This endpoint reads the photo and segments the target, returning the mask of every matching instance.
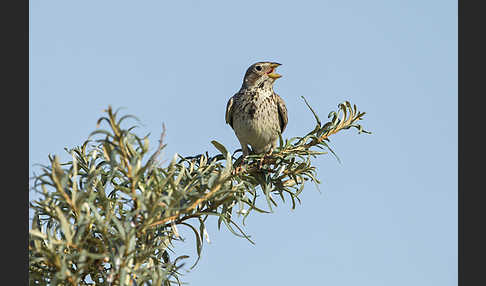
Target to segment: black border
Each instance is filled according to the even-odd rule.
[[[485,79],[485,70],[484,55],[486,51],[484,43],[484,8],[479,5],[475,6],[471,3],[481,3],[477,1],[463,1],[458,2],[458,84],[458,181],[459,185],[458,196],[458,278],[459,285],[486,285],[485,270],[485,246],[486,242],[485,227],[485,221],[486,215],[484,211],[486,201],[484,194],[486,190],[485,183],[478,180],[485,176],[484,160],[479,156],[484,155],[482,132],[485,116],[483,112],[484,106],[481,102],[486,95],[483,82]]]
[[[28,131],[28,119],[29,113],[28,98],[29,94],[28,77],[28,61],[29,57],[28,48],[28,31],[29,0],[21,1],[4,1],[0,7],[0,23],[2,27],[1,51],[2,55],[1,81],[2,91],[2,119],[1,140],[3,144],[1,161],[2,165],[1,204],[0,208],[2,212],[0,228],[2,233],[3,266],[2,284],[11,285],[28,285],[28,243],[29,217],[28,218],[29,185],[28,178],[29,174],[28,161],[29,150]]]

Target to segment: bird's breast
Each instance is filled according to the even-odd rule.
[[[242,117],[242,119],[248,121],[248,123],[252,123],[256,124],[263,123],[272,123],[276,119],[278,123],[278,111],[277,106],[275,102],[271,100],[271,97],[264,98],[254,98],[247,100],[243,100],[240,102],[240,106],[239,110],[235,113],[238,117]]]
[[[250,144],[254,146],[264,146],[277,139],[280,127],[279,122],[277,104],[273,101],[271,96],[264,96],[251,94],[247,96],[243,97],[238,100],[235,112],[233,114],[233,126],[237,136]]]

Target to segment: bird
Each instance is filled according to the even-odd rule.
[[[244,159],[250,152],[249,145],[253,154],[271,154],[276,147],[277,141],[286,128],[288,121],[287,108],[283,99],[274,91],[273,87],[276,80],[283,76],[275,72],[276,68],[281,65],[280,63],[265,61],[253,63],[246,71],[240,90],[229,99],[227,103],[225,117],[226,124],[230,125],[240,143]]]

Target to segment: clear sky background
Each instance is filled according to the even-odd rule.
[[[301,195],[302,203],[292,212],[289,203],[280,206],[270,215],[255,215],[247,219],[245,228],[257,245],[253,245],[224,229],[217,231],[215,219],[209,226],[210,244],[206,244],[199,265],[182,278],[192,285],[306,285],[438,286],[457,285],[457,0],[424,1],[371,0],[309,1],[39,1],[30,0],[30,29],[29,176],[36,170],[35,163],[48,163],[47,154],[58,154],[65,162],[69,158],[63,150],[82,144],[107,106],[126,107],[123,112],[137,115],[144,125],[139,134],[151,133],[151,149],[155,149],[163,121],[167,127],[166,148],[161,156],[168,160],[177,152],[183,155],[193,155],[208,151],[213,154],[217,152],[209,141],[217,140],[232,150],[240,147],[233,131],[224,121],[226,101],[240,88],[245,69],[255,61],[270,60],[282,63],[278,70],[284,76],[275,83],[275,89],[287,103],[290,121],[283,137],[303,136],[316,122],[300,97],[304,95],[323,120],[346,99],[367,113],[361,123],[373,135],[359,134],[353,129],[341,132],[331,138],[331,143],[343,163],[328,154],[314,160],[322,183],[319,191],[310,183]],[[187,242],[176,247],[191,256],[187,269],[195,259],[194,239],[187,232]]]

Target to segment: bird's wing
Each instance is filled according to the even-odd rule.
[[[275,96],[277,104],[279,117],[279,121],[281,132],[282,134],[285,129],[287,125],[288,121],[287,109],[285,103],[281,97],[277,94],[275,92]]]
[[[228,102],[226,108],[225,120],[227,124],[229,124],[233,129],[233,118],[232,113],[233,115],[233,108],[232,110],[233,104],[233,97],[231,97]]]

